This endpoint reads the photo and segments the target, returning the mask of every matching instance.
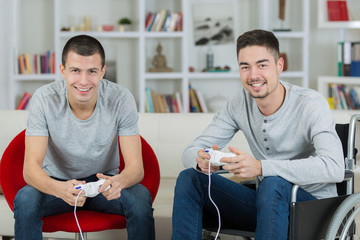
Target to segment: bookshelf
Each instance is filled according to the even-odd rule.
[[[318,6],[317,17],[318,28],[322,29],[333,30],[338,30],[338,38],[333,40],[333,47],[332,51],[335,52],[337,51],[337,43],[347,41],[359,41],[360,37],[358,33],[358,29],[360,29],[360,16],[356,16],[356,12],[360,11],[360,5],[358,1],[351,0],[347,0],[348,7],[349,11],[349,21],[329,21],[328,19],[327,0],[318,0]],[[327,99],[329,96],[329,84],[345,85],[349,89],[356,87],[360,87],[360,77],[340,76],[319,76],[317,80],[318,91],[324,95]],[[334,59],[334,69],[337,69],[337,61],[338,60]],[[337,56],[336,52],[334,55]]]
[[[10,108],[14,109],[25,91],[32,93],[41,85],[61,78],[59,70],[62,49],[65,43],[70,37],[80,34],[88,34],[97,38],[101,41],[105,49],[108,67],[113,66],[115,81],[128,88],[134,95],[137,103],[139,112],[145,112],[146,98],[145,89],[150,88],[161,94],[173,94],[177,92],[181,94],[183,109],[185,113],[189,111],[189,83],[193,88],[201,90],[206,103],[217,96],[226,97],[232,96],[241,85],[239,76],[234,42],[237,36],[246,31],[257,28],[271,30],[279,26],[277,18],[277,0],[129,0],[34,0],[30,2],[25,0],[13,0],[11,4],[13,32],[11,34],[14,52],[12,57],[9,90],[9,98]],[[309,37],[309,0],[287,1],[285,26],[292,29],[288,32],[279,31],[275,32],[280,41],[281,50],[287,53],[289,64],[289,70],[280,74],[282,79],[308,88]],[[207,46],[194,46],[194,37],[194,9],[195,5],[203,9],[215,6],[215,13],[220,11],[222,6],[232,6],[231,10],[227,12],[234,18],[233,25],[234,40],[230,44],[214,46],[215,66],[230,66],[230,72],[201,72],[205,65]],[[55,51],[55,74],[44,74],[20,75],[15,72],[15,58],[17,54],[28,53],[33,54],[48,50]],[[165,9],[173,13],[182,12],[183,21],[182,31],[170,32],[149,32],[145,30],[145,20],[148,12],[158,12]],[[159,73],[149,72],[152,59],[156,53],[156,47],[160,42],[168,65],[174,71],[166,73]],[[122,32],[116,31],[118,20],[123,17],[129,17],[132,21],[132,25],[129,31]],[[91,16],[92,31],[76,31],[77,26],[83,22],[85,16]],[[98,27],[105,24],[111,24],[115,26],[115,31],[97,31]],[[75,31],[61,31],[61,27],[75,27]],[[195,68],[194,72],[189,71],[190,66]],[[256,14],[248,14],[254,11],[261,11]]]

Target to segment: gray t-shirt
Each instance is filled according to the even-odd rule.
[[[259,110],[254,98],[243,88],[229,101],[224,109],[216,115],[211,123],[198,138],[185,149],[182,158],[185,167],[196,167],[197,150],[211,147],[215,144],[222,148],[228,143],[237,131],[243,131],[253,155],[256,159],[261,160],[263,176],[279,176],[291,182],[300,186],[318,198],[332,197],[337,195],[335,182],[341,181],[344,176],[344,163],[342,147],[336,132],[334,120],[328,104],[323,96],[313,90],[304,88],[284,82],[280,82],[286,89],[285,99],[280,109],[270,116],[264,116]],[[241,146],[232,146],[237,148],[241,150]]]
[[[49,136],[47,152],[42,166],[46,173],[50,176],[62,179],[77,179],[86,177],[96,173],[117,174],[119,170],[119,159],[118,136],[129,136],[138,134],[138,128],[137,123],[138,117],[136,105],[133,97],[127,89],[119,85],[103,79],[100,82],[98,90],[98,97],[95,109],[91,117],[86,120],[80,120],[74,116],[70,108],[67,97],[67,90],[64,79],[40,87],[34,94],[31,100],[26,132],[26,136]]]

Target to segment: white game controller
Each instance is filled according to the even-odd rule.
[[[210,149],[206,149],[205,152],[209,154],[211,156],[210,161],[211,164],[215,166],[220,166],[225,165],[230,163],[221,162],[220,160],[225,157],[235,157],[236,155],[236,154],[231,152],[227,153],[212,149],[211,147]]]
[[[106,180],[104,179],[100,179],[96,182],[91,182],[84,184],[79,184],[74,187],[75,189],[79,189],[83,190],[84,194],[84,196],[90,197],[94,197],[98,195],[99,193],[99,189],[101,186]],[[104,190],[104,191],[108,190],[110,187],[110,185]]]

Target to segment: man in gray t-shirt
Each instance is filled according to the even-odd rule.
[[[255,238],[269,240],[287,240],[291,191],[293,184],[300,185],[296,201],[304,201],[337,196],[335,183],[344,179],[344,161],[341,143],[335,130],[335,123],[327,102],[318,92],[280,81],[279,76],[283,70],[284,62],[279,53],[279,42],[272,32],[255,30],[242,34],[237,41],[237,56],[242,86],[236,94],[216,116],[204,132],[185,149],[182,158],[184,165],[187,169],[181,172],[177,180],[174,199],[172,229],[172,239],[201,239],[203,220],[213,219],[217,220],[218,213],[209,198],[209,193],[220,211],[221,221],[235,228],[255,232]],[[220,169],[209,164],[210,155],[204,151],[209,148],[222,149],[239,130],[243,132],[253,153],[241,152],[241,146],[232,146],[228,149],[237,156],[222,158],[222,162],[230,163],[222,167],[240,178],[251,178],[258,177],[260,181],[258,189],[254,190],[216,174],[211,174],[211,186],[209,190],[209,173]]]
[[[122,215],[126,216],[127,223],[128,239],[155,239],[155,233],[151,195],[145,187],[139,184],[144,175],[141,150],[141,143],[137,125],[138,116],[134,98],[126,88],[103,79],[106,70],[104,50],[99,41],[92,37],[84,35],[72,37],[63,48],[62,61],[60,71],[65,80],[59,80],[39,88],[34,94],[30,104],[25,141],[24,179],[28,184],[17,193],[14,203],[15,231],[15,239],[42,239],[42,217],[72,211],[75,205],[80,208]],[[77,184],[96,181],[100,178],[105,180],[96,197],[88,198],[82,194],[80,189],[74,189]],[[120,144],[125,164],[124,170],[119,173],[119,167],[120,161],[118,144]]]

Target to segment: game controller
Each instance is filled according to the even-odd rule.
[[[76,189],[80,189],[84,192],[84,196],[89,197],[94,197],[98,195],[99,193],[99,189],[101,186],[106,180],[104,179],[100,179],[96,182],[91,182],[84,184],[79,184],[74,187]],[[110,187],[110,185],[104,190],[104,191],[108,190]]]
[[[210,149],[206,149],[205,152],[209,154],[211,156],[210,161],[211,164],[215,166],[220,166],[225,165],[230,163],[221,162],[220,160],[225,157],[234,157],[237,155],[231,152],[227,153],[212,149],[211,147]]]

